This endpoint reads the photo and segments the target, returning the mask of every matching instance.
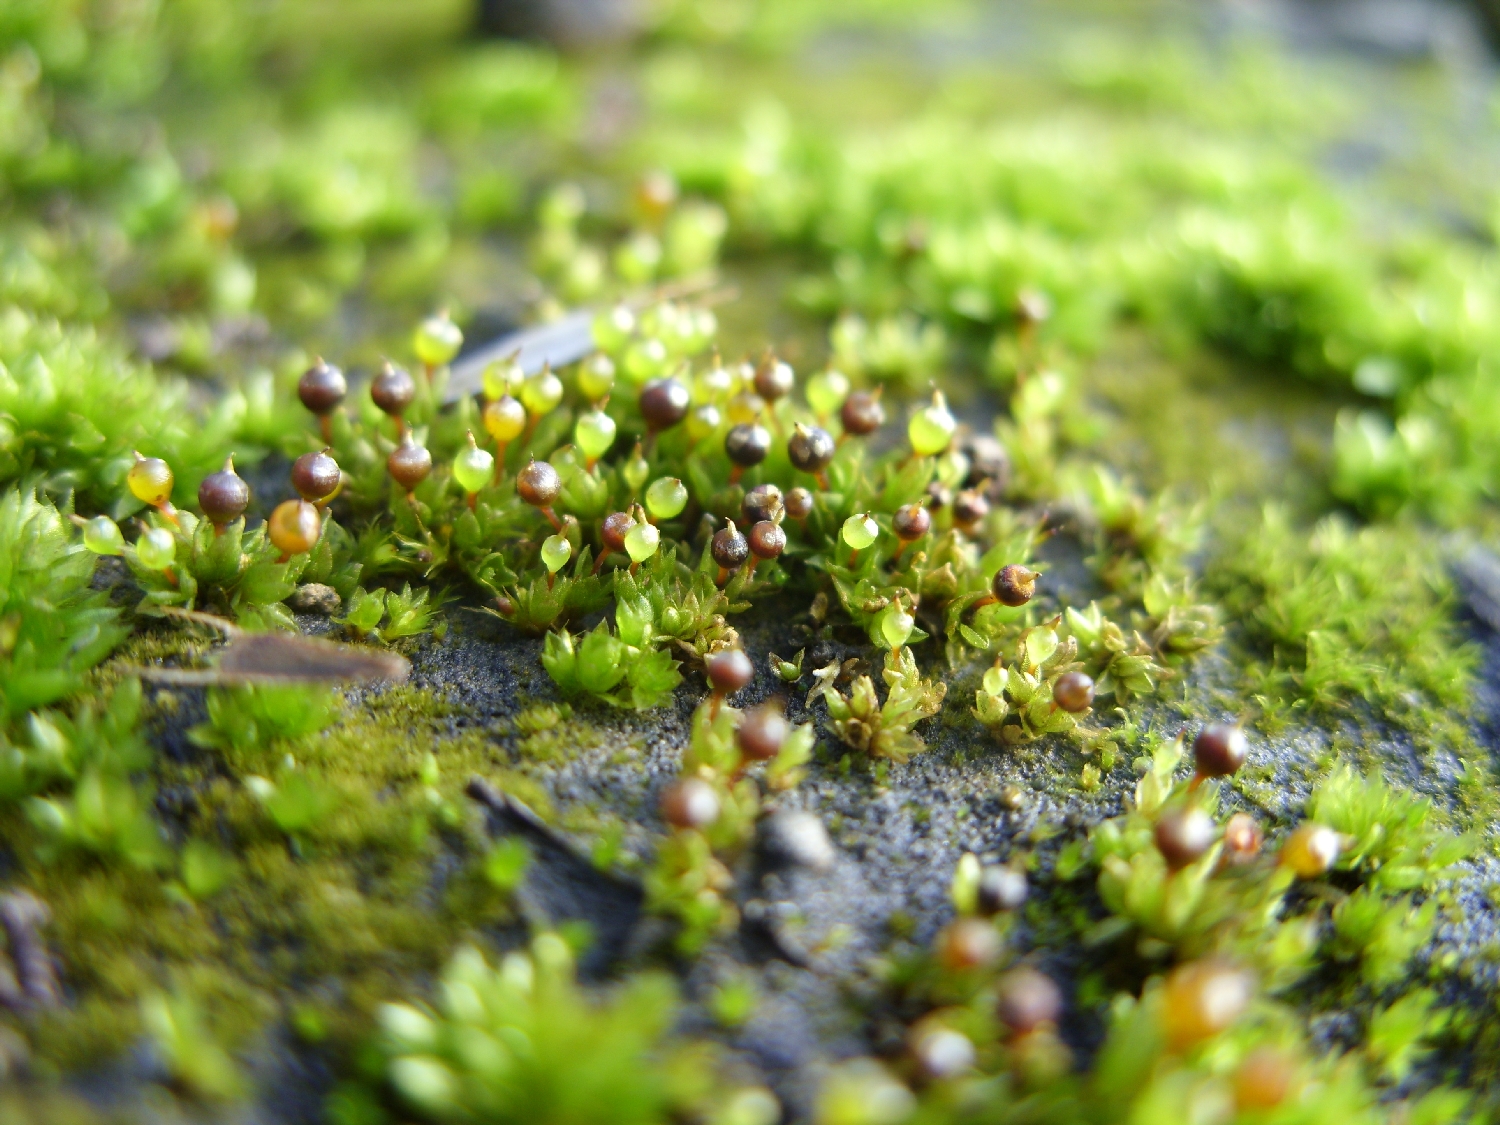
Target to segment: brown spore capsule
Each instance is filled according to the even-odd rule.
[[[1095,682],[1091,677],[1081,671],[1072,671],[1061,674],[1054,683],[1052,691],[1053,700],[1062,710],[1075,714],[1085,712],[1091,707],[1095,692]]]
[[[615,512],[605,517],[601,524],[600,531],[601,542],[607,552],[625,552],[625,540],[628,533],[635,525],[636,521],[629,512]]]
[[[646,426],[653,433],[668,429],[680,423],[686,416],[691,404],[690,392],[684,384],[673,378],[662,378],[648,382],[643,388],[639,397],[639,407]]]
[[[952,971],[965,971],[988,967],[998,959],[1002,948],[1001,936],[989,922],[976,918],[959,918],[951,923],[938,935],[935,952],[940,965]]]
[[[840,413],[841,421],[845,432],[852,435],[861,436],[873,433],[886,423],[886,413],[880,399],[880,390],[872,392],[860,391],[852,392],[843,403]]]
[[[1005,974],[998,983],[996,998],[997,1013],[1002,1023],[1015,1035],[1026,1035],[1044,1026],[1054,1025],[1061,1016],[1063,1004],[1061,992],[1051,979],[1037,970],[1027,967],[1019,967]]]
[[[769,353],[756,367],[754,375],[754,385],[757,393],[768,402],[774,402],[791,393],[795,386],[795,374],[792,367]]]
[[[432,456],[427,448],[416,443],[409,432],[399,446],[388,456],[387,466],[390,476],[410,494],[429,474],[432,468]]]
[[[779,557],[784,551],[786,544],[785,530],[778,524],[768,520],[755,523],[747,537],[750,552],[758,558],[764,560],[770,560]]]
[[[290,478],[294,488],[304,500],[316,503],[330,497],[339,487],[341,480],[341,470],[335,459],[326,450],[304,454],[297,458],[292,467]]]
[[[370,384],[371,399],[379,409],[399,421],[415,399],[416,385],[411,375],[405,370],[387,361]]]
[[[673,783],[663,792],[660,803],[660,810],[664,820],[675,828],[701,830],[710,826],[717,820],[720,812],[720,800],[713,787],[700,778],[688,778]]]
[[[971,489],[964,489],[955,494],[952,503],[952,510],[955,523],[963,528],[969,528],[986,518],[990,511],[990,504],[981,492]]]
[[[724,448],[729,459],[739,468],[748,468],[759,464],[765,460],[771,445],[771,436],[768,430],[756,423],[741,423],[732,427],[725,436]]]
[[[711,654],[706,659],[705,664],[708,680],[718,694],[732,694],[747,685],[754,676],[754,668],[749,658],[740,648],[727,648]]]
[[[1243,730],[1237,724],[1225,723],[1213,723],[1204,727],[1195,738],[1193,745],[1195,768],[1198,775],[1205,778],[1216,778],[1229,776],[1237,772],[1244,764],[1248,756],[1248,742]]]
[[[204,515],[216,528],[220,528],[243,515],[249,505],[251,497],[249,486],[235,471],[231,457],[226,460],[223,469],[204,478],[198,490],[199,506]]]
[[[809,489],[799,487],[789,490],[784,496],[784,508],[788,517],[798,520],[804,519],[811,513],[813,505],[813,495]]]
[[[1154,838],[1157,848],[1170,870],[1177,871],[1200,859],[1213,845],[1217,832],[1217,827],[1211,816],[1201,809],[1193,807],[1164,813],[1155,825]]]
[[[525,503],[538,507],[549,507],[559,494],[561,487],[560,477],[555,468],[545,461],[537,461],[533,459],[520,472],[517,477],[517,493]]]
[[[931,514],[923,504],[911,503],[898,508],[892,519],[892,528],[898,539],[908,543],[916,541],[930,532],[932,523]]]
[[[347,382],[343,373],[338,367],[327,363],[320,358],[300,377],[298,384],[298,396],[304,407],[316,416],[323,417],[333,412],[343,401],[347,394]]]
[[[746,493],[742,505],[747,524],[753,524],[763,521],[777,521],[785,513],[783,492],[773,483],[764,483],[754,487]]]
[[[992,582],[992,590],[995,597],[1001,604],[1010,607],[1018,607],[1026,604],[1034,597],[1036,581],[1040,573],[1020,564],[1008,564],[997,572]]]
[[[1240,812],[1232,815],[1225,824],[1224,829],[1221,862],[1235,866],[1246,864],[1255,859],[1260,853],[1263,843],[1263,832],[1254,818],[1246,813]]]
[[[736,733],[737,742],[742,754],[746,759],[756,761],[769,761],[777,756],[790,732],[791,727],[780,707],[770,702],[748,711],[744,716]]]
[[[822,428],[798,423],[788,440],[787,447],[788,457],[794,467],[801,471],[816,474],[821,473],[832,460],[836,447],[833,437]]]
[[[714,560],[719,566],[727,570],[732,570],[740,566],[749,558],[750,550],[748,540],[736,527],[732,520],[725,527],[716,532],[711,540],[711,553]]]

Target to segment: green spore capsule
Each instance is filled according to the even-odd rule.
[[[549,573],[554,575],[568,562],[572,555],[572,546],[566,537],[560,534],[554,534],[543,541],[540,551],[542,561]]]
[[[805,393],[809,407],[821,418],[828,418],[840,410],[851,389],[850,381],[843,373],[835,369],[827,369],[812,375],[805,386]]]
[[[449,363],[457,354],[462,345],[463,335],[461,329],[451,320],[446,310],[422,321],[414,333],[413,348],[419,360],[428,367],[438,367]]]
[[[137,499],[149,505],[159,506],[169,502],[174,483],[174,474],[165,461],[159,458],[147,458],[137,453],[126,479],[129,490]]]
[[[935,390],[930,404],[915,414],[908,423],[908,437],[914,452],[921,456],[931,456],[939,454],[949,447],[958,424],[947,407],[943,393]]]
[[[124,540],[120,528],[114,520],[104,515],[99,515],[84,523],[82,531],[83,542],[87,550],[95,554],[117,556],[123,552]]]
[[[514,359],[494,362],[486,366],[482,373],[483,392],[486,399],[492,402],[517,394],[525,382],[525,372]]]
[[[494,458],[492,454],[478,447],[472,431],[467,435],[467,446],[456,456],[453,467],[453,476],[463,490],[471,495],[478,492],[489,483],[494,467]]]
[[[645,494],[645,504],[652,517],[657,520],[666,520],[674,518],[685,509],[688,498],[688,490],[680,479],[673,477],[664,477],[652,482]]]
[[[631,382],[638,386],[664,373],[670,361],[669,351],[661,339],[649,337],[634,341],[625,350],[623,361],[624,372]]]
[[[700,403],[726,403],[733,393],[737,382],[732,373],[724,367],[716,355],[713,365],[693,378],[693,398]]]
[[[658,549],[661,537],[659,530],[653,524],[642,522],[636,524],[625,537],[625,550],[634,563],[641,563],[652,557]]]
[[[875,542],[879,534],[879,524],[867,513],[853,515],[845,520],[841,529],[841,537],[846,545],[856,551],[867,548]]]
[[[641,232],[631,237],[616,248],[613,262],[616,273],[624,280],[633,284],[639,284],[649,281],[655,276],[662,260],[662,248],[658,239],[649,233]]]
[[[542,370],[527,378],[521,389],[521,400],[528,412],[537,417],[548,413],[559,405],[564,395],[564,389],[560,380],[551,370],[549,366],[544,366]]]
[[[636,331],[636,317],[627,305],[619,304],[612,308],[601,312],[594,317],[591,325],[593,341],[602,351],[614,353],[622,350]]]
[[[145,567],[158,570],[166,570],[172,565],[175,557],[176,541],[171,532],[163,528],[149,528],[136,541],[136,556]]]
[[[621,468],[622,478],[629,489],[634,493],[638,493],[646,483],[650,470],[649,464],[642,454],[641,447],[637,444],[630,459]]]
[[[580,415],[575,425],[574,442],[591,464],[610,450],[616,435],[616,423],[611,416],[600,409]]]
[[[882,636],[893,650],[900,649],[907,641],[915,628],[915,617],[906,610],[903,602],[897,600],[887,611],[881,621]]]
[[[577,383],[579,391],[591,401],[599,401],[611,392],[616,378],[616,366],[609,356],[602,353],[597,353],[585,361],[578,370]]]

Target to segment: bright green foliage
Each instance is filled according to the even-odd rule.
[[[68,713],[51,710],[32,712],[12,735],[0,734],[0,798],[12,800],[58,787],[68,787],[90,770],[121,777],[143,767],[150,755],[138,729],[141,709],[141,692],[138,680],[124,680],[108,695],[83,699]]]
[[[594,1121],[611,1125],[655,1125],[709,1093],[714,1083],[702,1052],[676,1045],[667,1038],[675,1011],[675,990],[665,977],[640,974],[605,1001],[591,1001],[575,982],[572,954],[559,936],[542,933],[528,951],[508,954],[494,967],[474,948],[460,949],[443,973],[436,1010],[430,1013],[402,1003],[382,1007],[380,1046],[389,1083],[404,1103],[428,1121],[544,1125]]]
[[[187,992],[168,995],[157,993],[143,998],[141,1004],[141,1020],[151,1037],[159,1055],[175,1081],[199,1097],[213,1101],[235,1099],[244,1093],[245,1081],[231,1056],[210,1032],[199,1003]]]
[[[1364,778],[1347,766],[1338,766],[1319,784],[1308,802],[1309,817],[1346,835],[1350,841],[1339,857],[1339,866],[1367,875],[1375,886],[1391,890],[1421,888],[1453,875],[1453,866],[1476,850],[1476,840],[1456,835],[1435,823],[1431,801],[1404,788],[1389,786],[1377,773]]]
[[[1309,534],[1296,526],[1286,509],[1270,505],[1210,573],[1212,585],[1260,658],[1248,674],[1248,685],[1268,708],[1283,708],[1299,699],[1325,707],[1358,696],[1401,714],[1411,691],[1428,701],[1451,705],[1465,698],[1477,655],[1457,634],[1450,617],[1450,592],[1432,540],[1412,528],[1374,526],[1355,530],[1335,515],[1323,519]]]
[[[1056,706],[1052,699],[1052,685],[1061,674],[1077,667],[1078,644],[1074,638],[1060,639],[1053,623],[1032,627],[1021,634],[1014,659],[1009,666],[998,662],[986,672],[975,697],[974,716],[1007,743],[1027,742],[1052,734],[1061,734],[1073,731],[1078,721],[1074,715]]]
[[[263,762],[276,740],[295,739],[323,730],[334,721],[339,706],[335,696],[329,689],[299,685],[257,685],[227,688],[211,688],[207,696],[208,723],[194,727],[189,736],[198,745],[231,753],[237,765],[251,768]]]
[[[882,704],[870,676],[859,676],[846,697],[832,685],[841,667],[837,662],[813,674],[818,682],[808,699],[821,695],[827,707],[832,729],[846,745],[871,757],[903,762],[926,747],[913,728],[920,722],[939,713],[948,684],[921,677],[910,647],[886,653],[883,675],[888,695]]]
[[[82,546],[65,516],[30,492],[12,488],[0,495],[0,710],[5,721],[14,721],[27,711],[61,701],[80,687],[84,673],[107,656],[125,635],[117,611],[109,606],[107,594],[90,589],[96,558]]]
[[[589,694],[614,705],[643,710],[658,706],[666,700],[682,678],[676,661],[662,650],[636,648],[610,632],[606,624],[602,622],[576,642],[567,630],[547,633],[541,660],[551,678],[565,694]]]

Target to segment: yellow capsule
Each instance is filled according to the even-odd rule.
[[[169,501],[174,485],[174,474],[165,461],[159,458],[147,458],[136,452],[134,462],[127,475],[127,485],[132,494],[143,503],[159,506]]]
[[[496,442],[505,443],[516,439],[524,431],[527,420],[526,410],[517,399],[505,394],[486,405],[483,414],[483,422],[486,430]]]
[[[1300,878],[1309,879],[1325,874],[1333,867],[1342,849],[1342,842],[1339,833],[1329,827],[1309,822],[1301,825],[1288,836],[1281,848],[1279,862],[1290,869]]]
[[[1169,976],[1163,990],[1162,1022],[1170,1044],[1176,1050],[1189,1049],[1219,1034],[1234,1024],[1249,1006],[1253,992],[1253,982],[1246,972],[1228,963],[1215,960],[1206,960],[1182,965]]]
[[[762,416],[766,406],[765,401],[757,394],[747,391],[734,396],[728,403],[727,414],[732,425],[756,423]]]

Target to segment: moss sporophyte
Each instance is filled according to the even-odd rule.
[[[1342,82],[1263,50],[1079,39],[1055,74],[952,62],[920,80],[808,65],[795,37],[863,8],[777,1],[726,13],[663,2],[631,55],[569,58],[541,45],[467,41],[434,5],[265,17],[239,4],[23,5],[0,26],[0,638],[0,930],[0,1120],[97,1120],[71,1093],[110,1075],[153,1113],[236,1115],[277,1080],[264,1043],[317,1059],[323,1116],[339,1125],[403,1121],[766,1125],[783,1118],[833,1125],[1481,1120],[1494,1106],[1492,986],[1468,939],[1497,808],[1473,716],[1480,655],[1453,614],[1448,532],[1484,542],[1493,520],[1500,271],[1485,239],[1489,205],[1441,224],[1327,182],[1310,161],[1349,119]],[[455,390],[466,344],[483,348],[500,275],[530,330]],[[611,901],[591,938],[535,905],[558,871]],[[1488,200],[1488,185],[1423,147],[1422,199]],[[809,978],[841,999],[795,1016],[797,1052],[776,1043]],[[357,689],[306,682],[322,659],[364,667]],[[829,110],[856,88],[871,102],[853,122]],[[444,662],[478,651],[485,673],[467,682]],[[584,328],[545,356],[526,346],[570,325]],[[367,683],[415,665],[414,686]],[[622,73],[632,113],[610,115]]]

